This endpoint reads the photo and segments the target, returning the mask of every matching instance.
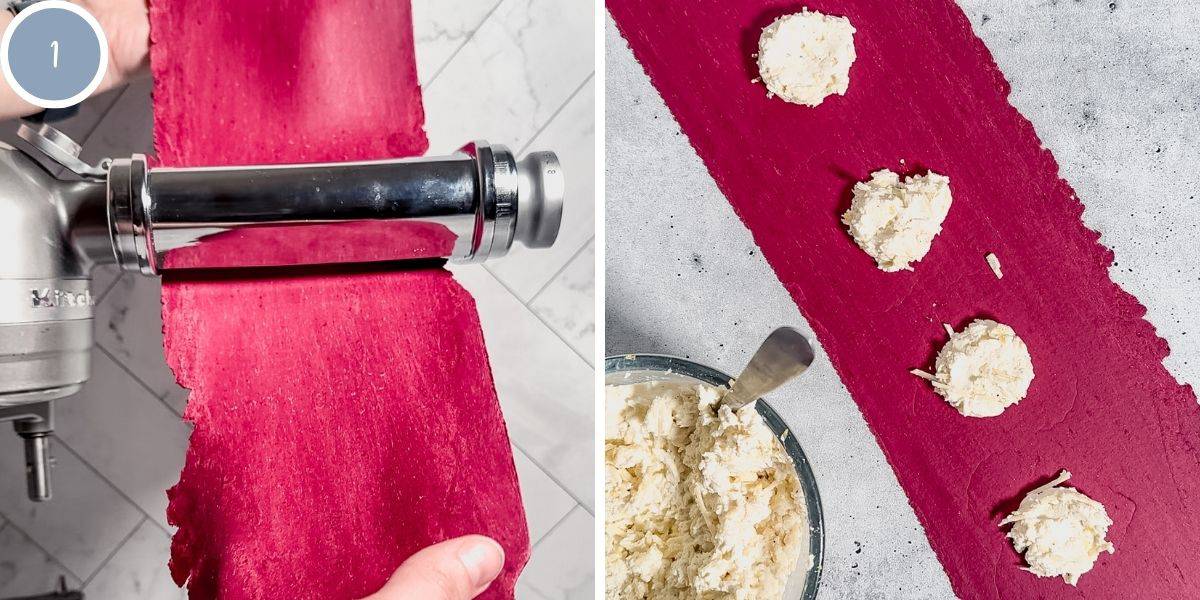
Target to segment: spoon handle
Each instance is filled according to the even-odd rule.
[[[765,339],[742,372],[732,384],[730,390],[722,399],[722,403],[735,410],[769,393],[788,381],[804,372],[814,361],[814,353],[807,339],[796,329],[789,327],[780,327],[774,331]]]

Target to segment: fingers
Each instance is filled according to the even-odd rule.
[[[484,536],[472,535],[445,541],[426,548],[413,555],[401,565],[379,592],[363,600],[470,600],[485,590],[501,571],[504,564],[504,553],[499,544]]]
[[[95,16],[105,33],[109,46],[109,63],[101,89],[105,89],[128,82],[141,75],[149,73],[149,20],[147,6],[145,0],[75,0]]]

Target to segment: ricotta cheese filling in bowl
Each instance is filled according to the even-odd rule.
[[[676,357],[643,354],[612,357],[605,360],[605,510],[606,596],[607,600],[657,599],[700,600],[735,599],[815,599],[823,556],[823,521],[819,495],[807,457],[776,412],[761,399],[737,412],[717,405],[731,378],[726,373]]]

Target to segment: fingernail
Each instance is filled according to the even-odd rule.
[[[503,567],[504,561],[504,552],[498,543],[488,538],[478,537],[463,546],[459,552],[459,557],[474,585],[478,588],[488,585],[498,576]]]

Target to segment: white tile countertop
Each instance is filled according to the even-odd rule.
[[[961,0],[962,6],[1012,84],[1012,102],[1031,120],[1086,206],[1085,220],[1117,254],[1111,276],[1149,308],[1148,318],[1174,348],[1166,366],[1183,381],[1197,382],[1200,369],[1200,316],[1194,309],[1200,293],[1200,273],[1191,248],[1200,234],[1200,192],[1196,168],[1200,155],[1200,36],[1191,25],[1200,19],[1200,3],[1165,0],[1098,2]],[[606,32],[606,310],[606,353],[653,352],[681,355],[735,374],[769,330],[784,323],[811,330],[703,166],[610,20]],[[824,501],[827,534],[822,599],[909,598],[953,598],[950,586],[894,476],[858,410],[820,349],[813,370],[769,397],[796,434],[813,464]]]
[[[446,153],[475,138],[506,144],[513,150],[550,149],[558,152],[568,178],[568,196],[561,235],[552,250],[529,253],[519,248],[507,259],[453,270],[477,300],[499,396],[512,439],[534,550],[518,588],[518,597],[539,600],[592,598],[593,500],[594,195],[594,19],[591,3],[550,0],[413,0],[416,44],[432,154]],[[158,279],[104,270],[97,274],[93,289],[99,299],[92,378],[78,397],[58,402],[54,500],[41,505],[26,501],[20,439],[9,430],[0,432],[0,556],[0,598],[49,592],[60,574],[91,598],[182,598],[166,571],[171,528],[165,523],[166,489],[178,480],[190,429],[181,419],[187,392],[177,387],[163,360]],[[84,159],[151,151],[152,120],[148,80],[89,100],[63,129],[84,143]]]

